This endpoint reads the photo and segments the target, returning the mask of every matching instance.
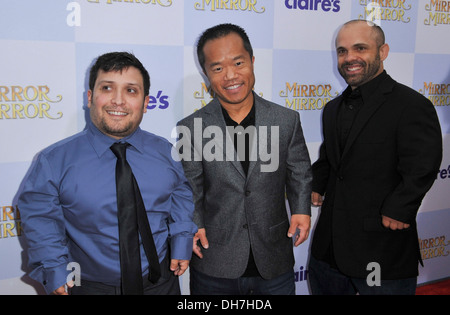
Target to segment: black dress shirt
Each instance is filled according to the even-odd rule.
[[[233,142],[234,140],[234,146],[236,151],[238,151],[237,147],[238,143],[242,143],[242,141],[245,141],[245,157],[239,157],[243,168],[246,175],[247,175],[249,165],[250,147],[250,141],[251,141],[249,133],[243,133],[235,132]],[[255,126],[255,106],[253,105],[251,110],[247,116],[239,123],[235,122],[229,115],[227,111],[222,107],[222,110],[226,125],[226,126],[230,126],[235,128],[238,126],[242,126],[244,129],[250,126]]]
[[[250,152],[250,143],[251,141],[249,133],[244,133],[234,132],[234,144],[235,150],[239,153],[237,146],[238,146],[238,143],[242,143],[242,141],[245,141],[245,156],[243,157],[239,156],[241,164],[246,175],[248,175],[249,162]],[[242,126],[244,129],[250,126],[255,126],[255,105],[253,104],[252,108],[248,115],[239,123],[235,122],[229,115],[227,111],[222,107],[222,110],[226,125],[236,128],[238,126]],[[245,272],[242,277],[253,277],[260,276],[259,272],[258,272],[252,251],[250,247],[250,252],[248,264]]]

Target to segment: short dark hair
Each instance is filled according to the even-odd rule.
[[[148,72],[143,65],[132,53],[124,52],[111,52],[102,55],[98,57],[95,63],[92,67],[90,71],[89,82],[89,89],[93,91],[99,70],[107,72],[114,71],[121,71],[130,67],[134,67],[138,69],[141,73],[143,78],[144,90],[145,97],[149,95],[150,85],[150,77]]]
[[[205,57],[203,49],[205,45],[208,41],[216,39],[227,36],[231,33],[236,33],[242,38],[244,45],[245,50],[250,54],[250,58],[253,58],[253,49],[248,36],[243,28],[239,26],[228,23],[220,24],[210,28],[203,32],[198,41],[197,46],[197,54],[199,63],[205,73]]]
[[[366,23],[374,29],[372,29],[375,33],[375,40],[377,44],[378,47],[380,47],[384,45],[385,43],[385,34],[383,30],[380,26],[375,23],[370,21],[364,20],[354,19],[356,20],[351,20],[347,22],[344,24],[342,25],[345,26],[350,24],[359,23]]]

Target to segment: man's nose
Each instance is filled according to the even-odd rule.
[[[116,91],[113,96],[112,100],[113,104],[118,105],[123,105],[124,103],[123,93],[120,91]]]

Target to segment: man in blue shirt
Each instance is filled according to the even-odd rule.
[[[121,271],[119,255],[119,238],[115,171],[117,158],[110,148],[115,142],[126,142],[130,145],[127,150],[127,158],[141,192],[161,268],[161,276],[155,285],[148,280],[149,266],[144,249],[140,247],[144,294],[180,294],[178,278],[188,267],[192,252],[193,236],[197,229],[193,221],[193,208],[192,193],[180,163],[173,160],[171,156],[172,146],[167,140],[142,130],[139,126],[149,100],[150,79],[147,71],[136,57],[128,53],[109,53],[99,57],[90,72],[88,99],[91,120],[86,130],[52,145],[41,152],[34,163],[26,180],[19,201],[24,231],[29,245],[29,262],[32,270],[30,276],[44,285],[47,293],[67,294],[66,283],[72,294],[121,294]],[[81,272],[81,286],[74,286],[70,279],[72,262],[78,264]]]

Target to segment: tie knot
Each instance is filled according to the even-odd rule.
[[[110,148],[114,154],[115,154],[118,159],[126,159],[126,149],[131,145],[127,143],[114,143]]]

